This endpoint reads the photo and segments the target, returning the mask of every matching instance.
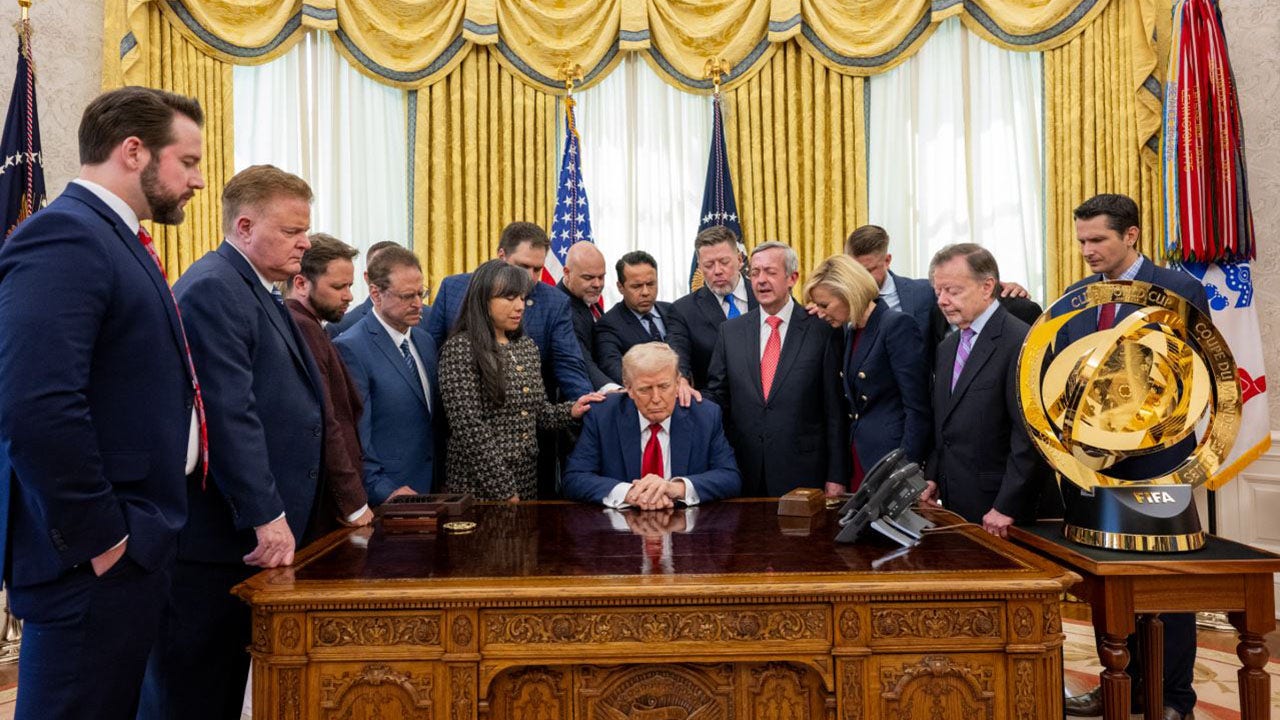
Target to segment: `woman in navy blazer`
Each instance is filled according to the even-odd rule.
[[[917,324],[910,316],[888,308],[878,297],[878,287],[870,274],[857,262],[844,254],[826,259],[814,270],[804,288],[804,298],[812,313],[845,332],[842,379],[850,428],[850,490],[858,488],[864,472],[890,451],[902,447],[911,461],[922,462],[927,456],[932,427],[925,344]]]

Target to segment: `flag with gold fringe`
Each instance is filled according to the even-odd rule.
[[[723,127],[720,95],[718,87],[713,95],[713,125],[701,213],[698,232],[714,226],[723,226],[731,230],[742,243],[742,231],[740,219],[738,215],[733,183],[728,162]],[[695,253],[692,260],[690,272],[690,291],[702,287],[703,281]]]
[[[1213,490],[1225,484],[1270,447],[1270,427],[1261,335],[1249,262],[1256,257],[1255,236],[1247,186],[1244,140],[1235,84],[1218,7],[1214,0],[1177,0],[1173,4],[1173,28],[1165,91],[1161,141],[1164,205],[1164,250],[1168,259],[1201,281],[1207,292],[1213,320],[1229,344],[1238,366],[1243,406],[1240,432],[1226,460],[1206,486]]]
[[[29,20],[25,18],[18,24],[19,48],[16,73],[0,148],[3,163],[0,167],[0,201],[4,215],[0,243],[11,234],[20,222],[44,205],[46,195],[36,99],[34,70],[31,55],[31,32]]]
[[[541,276],[543,282],[554,285],[561,279],[569,248],[578,241],[594,241],[590,220],[589,204],[581,170],[581,143],[574,116],[575,99],[570,95],[565,98],[565,139],[550,238],[551,246]]]

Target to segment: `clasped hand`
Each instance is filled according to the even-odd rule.
[[[244,564],[265,568],[273,568],[292,564],[295,550],[295,539],[284,516],[254,529],[259,543],[251,553],[243,557]]]
[[[624,499],[625,503],[644,510],[652,510],[670,508],[674,507],[674,501],[684,497],[684,481],[668,481],[653,473],[633,482]]]

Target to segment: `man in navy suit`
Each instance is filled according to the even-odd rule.
[[[323,382],[309,349],[273,285],[298,274],[309,240],[311,190],[302,179],[266,164],[237,172],[222,192],[224,243],[195,262],[174,286],[205,396],[210,462],[208,482],[188,484],[189,519],[179,537],[178,560],[161,636],[148,666],[140,718],[238,718],[249,663],[250,609],[229,591],[258,569],[291,565],[296,546],[306,541],[317,499],[324,439]]]
[[[602,315],[600,300],[606,276],[605,258],[593,242],[583,240],[572,245],[566,254],[563,276],[556,287],[568,296],[570,311],[574,332],[579,344],[590,382],[599,391],[617,390],[617,384],[599,368],[593,357],[593,337],[595,325]]]
[[[757,308],[757,302],[749,283],[742,276],[743,261],[736,234],[722,226],[714,226],[701,231],[695,239],[695,255],[704,280],[702,288],[678,298],[673,304],[674,309],[668,341],[681,357],[681,373],[690,379],[694,388],[706,389],[707,373],[721,324],[727,319],[735,318]]]
[[[339,321],[327,323],[325,329],[330,338],[335,339],[358,322],[372,310],[372,296],[365,299],[362,303],[346,312]],[[368,267],[382,250],[389,248],[402,246],[392,241],[379,241],[370,246],[366,253],[366,270],[363,274],[367,288],[369,281]],[[430,306],[424,302],[419,325],[425,329],[430,313]]]
[[[539,350],[544,387],[548,400],[554,401],[557,397],[574,398],[593,392],[581,349],[575,336],[567,296],[540,280],[550,242],[545,231],[534,223],[519,221],[510,224],[502,231],[496,258],[528,271],[535,285],[527,298],[523,322],[524,333],[531,338]],[[427,327],[438,350],[443,347],[451,327],[459,316],[471,275],[466,273],[446,277],[441,283]],[[557,498],[558,472],[557,434],[553,431],[538,431],[538,498]]]
[[[632,346],[648,342],[667,342],[674,313],[672,303],[657,301],[658,290],[656,261],[648,252],[632,251],[622,256],[616,263],[617,287],[622,296],[622,301],[603,316],[594,328],[594,353],[596,362],[614,383],[622,383],[622,358]],[[689,382],[682,377],[684,384]]]
[[[612,395],[585,416],[581,437],[568,461],[564,481],[564,493],[567,498],[615,507],[635,506],[646,510],[672,507],[675,501],[690,505],[739,495],[742,482],[731,449],[724,435],[718,407],[712,403],[696,403],[686,408],[676,406],[680,378],[677,354],[664,343],[650,342],[633,346],[621,360],[627,393]]]
[[[176,304],[140,219],[173,225],[182,222],[186,202],[205,184],[200,172],[202,112],[197,100],[132,86],[101,95],[86,108],[79,129],[81,172],[60,197],[19,225],[0,251],[0,550],[12,613],[24,621],[15,718],[134,718],[147,657],[155,641],[180,529],[187,519],[187,473],[198,487],[203,469],[195,378]]]
[[[767,242],[755,247],[750,256],[751,282],[760,307],[722,324],[708,372],[706,397],[719,405],[724,416],[726,436],[734,448],[746,496],[778,497],[797,487],[823,488],[830,493],[842,492],[849,477],[846,415],[839,377],[843,340],[826,322],[810,314],[789,295],[798,277],[798,259],[793,249],[779,242]]]
[[[931,259],[930,275],[947,321],[959,329],[945,338],[937,349],[932,398],[934,441],[926,472],[930,484],[924,498],[940,497],[943,505],[994,535],[1004,537],[1014,521],[1035,520],[1042,494],[1048,490],[1051,473],[1027,435],[1016,393],[1017,360],[1029,327],[1013,316],[997,301],[998,265],[989,251],[971,242],[946,246]]]
[[[413,253],[401,247],[386,248],[369,263],[368,276],[374,310],[338,339],[337,346],[352,375],[365,409],[358,426],[364,457],[365,486],[371,503],[377,506],[394,496],[428,492],[444,484],[437,479],[439,451],[438,430],[441,405],[437,375],[437,353],[432,337],[418,326],[425,291],[419,261]]]
[[[1207,315],[1210,311],[1204,287],[1193,277],[1185,273],[1157,266],[1138,252],[1137,245],[1141,232],[1138,206],[1130,197],[1116,194],[1102,194],[1089,199],[1074,210],[1077,239],[1084,259],[1093,273],[1067,289],[1068,294],[1086,285],[1105,280],[1136,280],[1160,286],[1187,299]],[[1161,615],[1164,626],[1164,717],[1173,720],[1190,719],[1197,699],[1192,684],[1196,649],[1194,615],[1187,613],[1169,613]],[[1128,479],[1147,479],[1167,474],[1194,452],[1196,437],[1190,436],[1170,449],[1121,461],[1105,471],[1110,476]],[[1134,311],[1132,306],[1115,304],[1075,315],[1064,328],[1065,342],[1072,343],[1097,330],[1109,328]],[[1064,708],[1069,716],[1101,715],[1102,703],[1100,689],[1067,699]],[[1131,636],[1129,672],[1137,685],[1143,682],[1143,669],[1135,641]],[[1071,483],[1063,483],[1064,500],[1068,501],[1080,491]],[[1141,697],[1141,692],[1135,691],[1134,697]]]

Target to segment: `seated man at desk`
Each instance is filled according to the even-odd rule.
[[[687,505],[740,495],[741,479],[732,450],[725,437],[719,407],[712,403],[694,403],[688,408],[676,406],[679,377],[679,356],[665,343],[652,342],[633,346],[622,358],[622,375],[627,393],[612,395],[585,415],[581,436],[567,463],[562,491],[566,498],[603,504],[610,507],[636,507],[646,510],[672,507],[677,500]]]

